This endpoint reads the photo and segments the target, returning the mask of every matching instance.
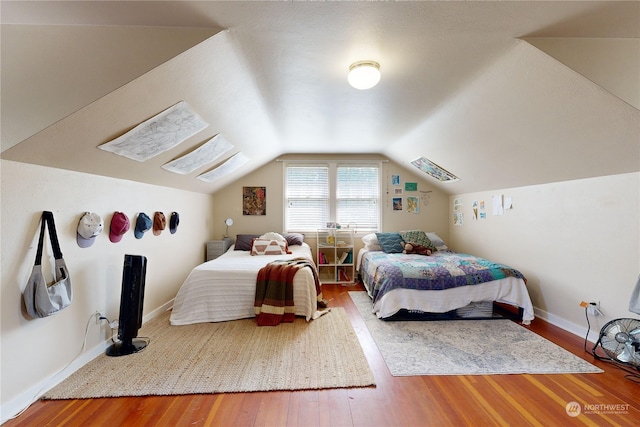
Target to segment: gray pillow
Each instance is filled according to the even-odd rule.
[[[247,251],[251,251],[253,239],[260,237],[260,234],[237,234],[236,238],[234,250]]]
[[[289,246],[294,245],[302,245],[304,241],[304,235],[299,233],[290,233],[282,235],[285,237],[285,238]]]

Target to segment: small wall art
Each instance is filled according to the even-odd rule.
[[[266,215],[266,187],[243,187],[243,215]]]

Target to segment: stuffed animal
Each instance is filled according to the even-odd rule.
[[[416,254],[428,256],[432,254],[432,250],[429,248],[424,246],[418,245],[414,245],[410,243],[405,243],[403,253],[408,254]]]

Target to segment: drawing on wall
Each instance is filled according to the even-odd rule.
[[[392,184],[393,186],[397,186],[400,185],[400,175],[392,175]]]
[[[479,210],[478,201],[473,201],[472,204],[472,216],[473,220],[477,220],[478,218],[478,212]]]
[[[431,191],[420,191],[420,200],[421,200],[423,205],[426,206],[429,204],[430,195]]]
[[[207,127],[208,123],[192,110],[186,102],[181,101],[138,125],[123,135],[97,147],[103,150],[108,151],[139,162],[143,162],[178,145],[184,141]]]
[[[406,182],[405,185],[405,191],[417,191],[417,183],[415,182]]]
[[[180,174],[187,174],[208,163],[212,162],[223,154],[235,147],[222,136],[219,134],[210,139],[194,150],[181,157],[178,158],[161,166],[163,169]]]
[[[410,213],[418,214],[419,212],[419,201],[418,197],[413,196],[409,196],[408,198],[407,196],[407,212]]]
[[[463,200],[460,198],[456,198],[454,201],[454,207],[453,205],[454,211],[458,211],[462,210],[463,204]]]
[[[243,215],[266,215],[266,187],[243,187]]]
[[[461,212],[456,212],[455,214],[454,212],[453,224],[456,226],[462,226],[463,224],[463,213]]]
[[[497,216],[501,216],[504,214],[503,203],[503,198],[502,194],[498,195],[493,195],[492,198],[492,203],[493,215]]]
[[[395,197],[392,199],[393,211],[401,211],[403,210],[403,206],[402,199],[401,197]]]
[[[403,193],[403,189],[401,188],[394,188],[394,195],[402,195]]]

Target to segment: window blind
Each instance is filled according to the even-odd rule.
[[[378,230],[380,218],[380,166],[375,164],[358,165],[348,164],[340,164],[336,162],[319,165],[299,164],[286,164],[285,169],[285,231],[311,231],[326,227],[327,222],[336,222],[344,226],[357,226],[358,230]]]

